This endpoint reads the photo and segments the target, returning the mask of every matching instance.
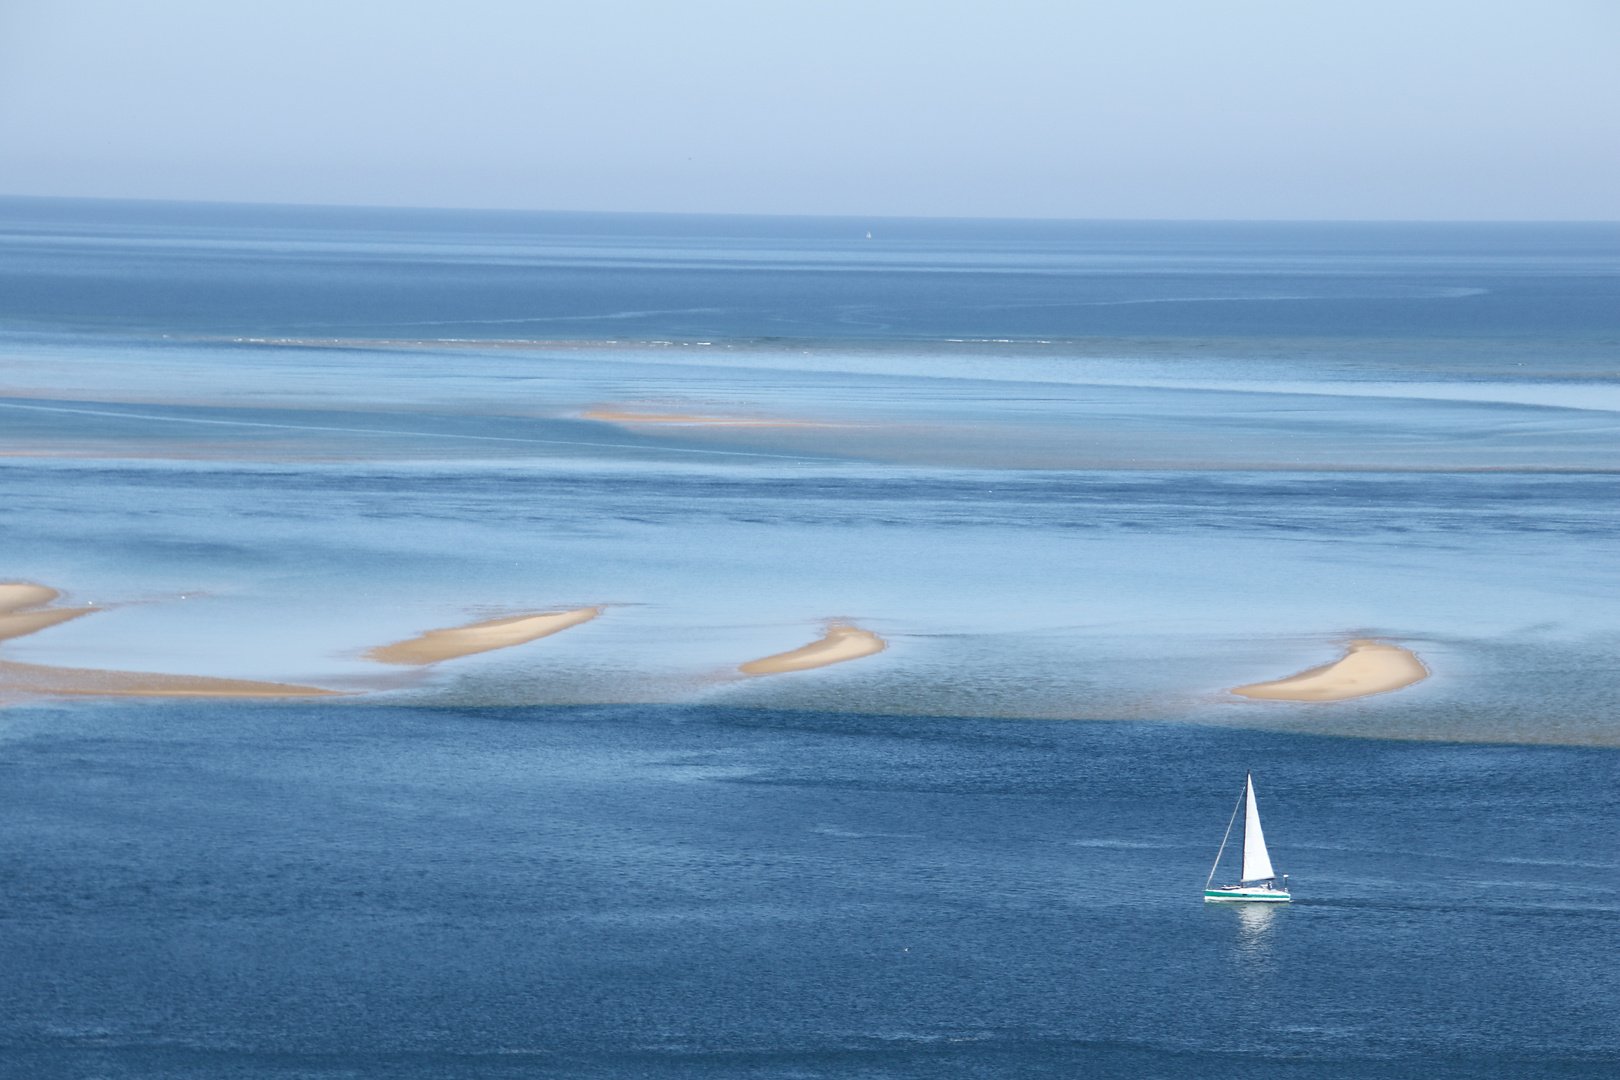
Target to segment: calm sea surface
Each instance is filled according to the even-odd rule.
[[[1620,1063],[1620,227],[963,222],[467,213],[0,199],[0,580],[39,581],[100,612],[0,646],[0,662],[301,682],[367,693],[321,704],[38,698],[0,691],[0,1075],[20,1077],[1613,1077]],[[365,648],[479,618],[591,605],[605,614],[557,636],[402,677],[364,659]],[[1414,649],[1433,675],[1396,693],[1324,705],[1248,701],[1228,689],[1333,661],[1357,637]],[[1296,889],[1286,910],[1203,906],[1198,894],[1246,770],[1254,770],[1274,860]],[[835,619],[879,632],[886,652],[813,672],[745,679],[735,665],[810,642]]]

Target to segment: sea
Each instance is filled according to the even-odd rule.
[[[8,1078],[770,1078],[1611,1078],[1620,1067],[1620,224],[1088,222],[501,212],[0,198],[0,580],[45,584],[94,613],[0,645],[0,1076]],[[7,688],[5,663],[274,681],[346,691],[319,701],[47,696]],[[1398,691],[1333,702],[1256,701],[1230,690],[1332,662],[1365,638],[1413,650],[1430,677]],[[418,669],[383,668],[365,651],[433,628],[592,605],[601,616],[552,637]],[[1248,773],[1291,905],[1205,905],[1201,893]],[[883,653],[814,670],[746,678],[737,665],[813,642],[833,623],[877,632]]]

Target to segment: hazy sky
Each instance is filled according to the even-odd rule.
[[[1346,0],[1342,2],[821,0],[817,2],[410,0],[0,0],[0,193],[520,208],[1037,217],[1620,219],[1620,1]]]

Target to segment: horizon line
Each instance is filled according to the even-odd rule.
[[[0,200],[48,202],[256,208],[298,210],[388,210],[477,214],[515,214],[593,216],[610,215],[652,217],[786,219],[836,221],[905,221],[1108,224],[1310,225],[1620,225],[1620,218],[1511,218],[1327,217],[1073,217],[947,214],[839,213],[671,210],[577,209],[438,205],[421,203],[371,203],[272,201],[239,199],[127,196],[45,195],[33,193],[0,192]]]

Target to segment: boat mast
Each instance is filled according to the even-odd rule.
[[[1206,892],[1209,889],[1230,835],[1239,808],[1243,806],[1244,800],[1247,794],[1249,783],[1248,777],[1253,774],[1246,774],[1246,779],[1244,791],[1240,793],[1238,800],[1235,806],[1214,864],[1206,883]]]

